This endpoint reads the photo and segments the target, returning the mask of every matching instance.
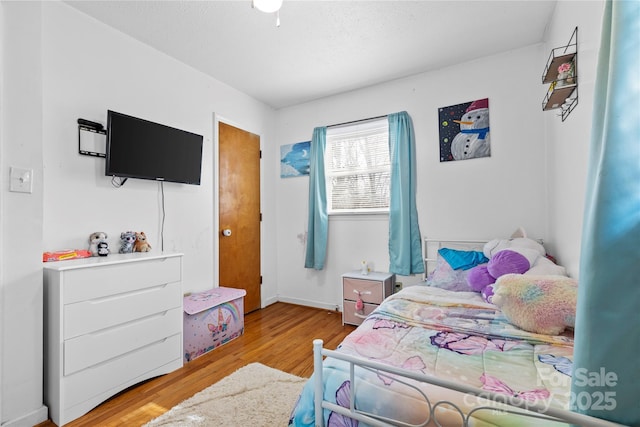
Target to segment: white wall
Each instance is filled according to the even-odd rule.
[[[41,266],[42,244],[43,190],[42,167],[42,97],[41,24],[39,3],[18,4],[14,2],[4,2],[2,20],[3,60],[1,138],[2,203],[1,228],[2,237],[0,290],[3,294],[1,311],[2,339],[1,352],[2,379],[0,394],[2,425],[32,425],[46,419],[47,412],[42,403],[42,373],[43,369],[42,340],[42,273]],[[33,169],[33,194],[9,192],[9,170],[11,166]]]
[[[560,117],[556,116],[557,111],[544,112],[546,131],[545,137],[547,150],[546,158],[548,163],[549,225],[550,251],[557,255],[558,262],[565,266],[572,277],[578,278],[586,178],[590,140],[594,85],[596,76],[596,66],[601,34],[601,25],[604,8],[604,1],[583,1],[577,2],[559,1],[545,35],[545,62],[552,48],[567,45],[575,27],[578,26],[578,86],[579,100],[575,110],[562,122]],[[541,85],[539,98],[542,99],[549,85]],[[540,75],[544,66],[541,60]]]
[[[277,114],[277,128],[279,145],[310,140],[314,126],[327,125],[405,110],[412,116],[415,130],[418,173],[417,204],[422,235],[434,238],[467,238],[488,239],[502,236],[507,237],[519,226],[524,226],[532,236],[547,238],[547,204],[545,167],[544,120],[539,100],[541,67],[545,57],[541,44],[356,91],[281,110]],[[376,270],[388,270],[388,217],[339,217],[330,219],[326,270],[318,271],[303,269],[305,247],[304,236],[306,232],[308,177],[297,178],[277,179],[278,255],[278,293],[281,300],[329,308],[341,303],[340,275],[357,268],[362,259],[373,261]],[[490,158],[440,163],[438,139],[438,108],[466,102],[489,97],[492,153]],[[417,282],[421,277],[397,278],[406,284]]]
[[[249,97],[63,4],[45,3],[43,55],[44,73],[43,85],[45,189],[44,244],[47,250],[86,247],[89,234],[95,230],[109,233],[109,244],[112,251],[119,250],[119,233],[126,230],[145,231],[154,250],[160,250],[161,205],[159,184],[151,181],[129,179],[122,188],[113,188],[109,178],[104,176],[104,159],[79,155],[77,151],[77,117],[106,124],[106,111],[110,109],[204,135],[202,181],[200,186],[164,183],[166,214],[164,237],[164,250],[184,252],[184,287],[186,291],[204,290],[213,285],[215,227],[214,220],[214,169],[215,141],[213,117],[215,113],[254,133],[261,135],[261,143],[267,146],[272,138],[273,111]]]
[[[4,30],[5,26],[4,21],[4,4],[0,1],[0,94],[0,162],[3,157],[3,146],[4,96],[4,43],[5,37]],[[0,163],[0,212],[4,211],[4,199],[5,197],[4,190],[7,180],[4,165]],[[0,402],[2,401],[3,368],[2,358],[3,352],[4,333],[3,330],[4,320],[0,324]],[[0,307],[4,308],[4,290],[2,272],[4,269],[2,258],[0,255]],[[5,224],[0,220],[0,247],[4,249],[4,242],[3,237]],[[2,404],[0,403],[0,425],[2,424],[3,414]]]
[[[263,218],[263,305],[276,299],[275,252],[268,249],[274,246],[275,214],[274,177],[264,172],[266,163],[273,164],[277,161],[274,150],[275,114],[271,108],[81,13],[61,2],[3,2],[2,32],[3,61],[1,141],[2,159],[1,227],[2,249],[2,331],[1,378],[2,424],[32,425],[46,418],[46,407],[42,406],[42,251],[88,247],[88,234],[98,230],[108,232],[111,251],[119,250],[119,232],[130,229],[146,232],[154,251],[160,250],[160,204],[159,183],[131,179],[117,190],[104,175],[104,159],[78,155],[77,118],[84,118],[105,124],[108,108],[205,135],[202,186],[191,186],[169,183],[164,185],[166,203],[165,250],[184,253],[184,291],[198,291],[215,286],[217,224],[214,199],[216,143],[214,116],[260,136],[263,151],[262,202]],[[8,193],[8,166],[33,167],[36,181],[33,195]]]

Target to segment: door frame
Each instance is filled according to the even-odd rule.
[[[213,275],[215,286],[220,286],[219,243],[219,236],[221,232],[219,225],[219,182],[218,178],[220,169],[219,164],[219,123],[223,123],[260,136],[260,150],[263,151],[263,139],[260,133],[254,131],[249,127],[238,123],[214,112],[213,115],[213,148],[212,152],[213,160],[213,219],[213,232],[211,237],[213,238],[213,253],[214,257],[213,264]],[[260,205],[262,210],[263,202],[263,167],[260,167]],[[262,226],[260,229],[260,260],[262,266],[263,264],[263,245],[264,239]],[[261,291],[261,308],[265,307],[263,294]]]

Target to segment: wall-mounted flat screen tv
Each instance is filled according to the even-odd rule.
[[[203,137],[197,134],[109,110],[107,120],[106,165],[105,174],[109,176],[154,180],[199,185],[201,180],[201,172]]]

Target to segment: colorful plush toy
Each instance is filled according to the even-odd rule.
[[[514,233],[510,239],[495,239],[486,243],[483,249],[483,253],[490,261],[486,264],[480,265],[470,269],[467,278],[468,284],[473,291],[480,292],[486,301],[492,302],[493,286],[497,279],[506,274],[555,275],[565,276],[565,270],[546,257],[546,251],[540,243],[527,237],[525,231],[521,228]]]
[[[574,328],[575,322],[577,295],[577,281],[565,276],[545,275],[541,276],[535,275],[508,274],[500,277],[495,284],[492,302],[500,308],[509,322],[522,329],[531,332],[548,335],[558,335],[568,328]]]
[[[121,232],[120,238],[121,240],[121,246],[119,252],[122,253],[133,253],[134,244],[136,240],[136,233],[132,231]]]
[[[92,256],[103,256],[108,254],[107,234],[103,232],[95,232],[90,234],[89,239],[89,250]],[[106,247],[106,253],[104,252]]]
[[[133,251],[136,252],[148,252],[151,250],[151,246],[148,244],[146,236],[144,232],[136,232],[135,235],[136,235],[136,239],[134,245]]]

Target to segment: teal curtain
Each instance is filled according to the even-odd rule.
[[[389,143],[391,166],[389,223],[389,242],[390,272],[405,276],[424,272],[421,237],[419,228],[415,194],[416,190],[415,138],[411,118],[406,111],[388,115],[389,131]]]
[[[573,410],[628,425],[640,426],[640,155],[640,1],[607,1],[605,5],[595,87],[589,166],[582,241],[572,388]]]
[[[309,205],[307,243],[306,249],[305,268],[312,268],[318,270],[322,270],[325,264],[328,232],[328,222],[324,158],[326,143],[326,127],[318,127],[314,129],[310,150]]]

